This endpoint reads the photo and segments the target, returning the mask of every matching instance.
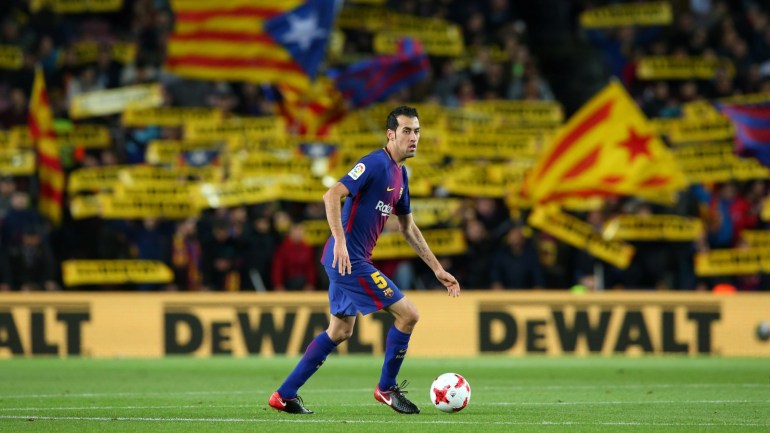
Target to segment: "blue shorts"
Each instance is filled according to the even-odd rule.
[[[354,316],[359,313],[366,315],[388,307],[404,297],[402,293],[394,283],[371,264],[367,262],[359,262],[352,265],[352,274],[340,275],[337,269],[325,266],[325,269],[330,281],[329,292],[330,311],[332,315]]]

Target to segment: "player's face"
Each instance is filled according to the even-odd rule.
[[[397,117],[398,125],[397,129],[393,135],[393,139],[395,142],[395,152],[399,155],[398,159],[402,160],[416,156],[417,145],[420,137],[420,127],[418,118],[401,115]]]

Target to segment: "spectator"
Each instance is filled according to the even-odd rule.
[[[252,229],[247,233],[248,251],[245,258],[250,282],[253,289],[259,292],[263,292],[273,287],[271,277],[272,260],[276,250],[276,235],[272,229],[270,219],[266,216],[258,216],[252,220]]]
[[[491,286],[492,290],[511,289],[528,289],[544,287],[544,279],[536,251],[524,235],[523,228],[520,224],[515,224],[507,231],[502,245],[495,253],[492,259],[491,270]]]
[[[23,89],[16,87],[11,90],[10,97],[10,104],[4,109],[0,110],[0,128],[5,129],[9,129],[15,126],[26,125],[28,121],[29,112],[28,109],[28,101]]]
[[[20,245],[21,239],[21,235],[24,227],[28,224],[34,224],[40,227],[44,225],[44,219],[37,210],[30,207],[30,198],[28,192],[16,191],[11,194],[11,207],[7,212],[3,220],[1,230],[2,238],[7,245],[12,246]]]
[[[238,247],[230,237],[228,221],[221,219],[214,221],[211,231],[213,236],[202,244],[202,253],[203,288],[207,291],[237,291],[241,289],[240,275],[238,271]]]
[[[298,290],[312,291],[316,289],[316,269],[317,263],[313,249],[304,239],[304,226],[300,223],[295,222],[290,225],[289,231],[275,253],[272,265],[272,280],[275,291]]]
[[[178,223],[172,239],[172,258],[171,262],[174,273],[174,282],[172,289],[184,291],[197,291],[201,290],[202,282],[201,264],[202,258],[202,251],[200,242],[197,238],[196,229],[197,220],[191,218],[182,221]]]
[[[472,218],[465,223],[464,232],[467,246],[467,250],[459,262],[460,270],[457,274],[462,287],[466,289],[479,289],[488,288],[490,284],[490,262],[492,261],[494,249],[494,240],[489,234],[485,226],[478,219]]]
[[[56,282],[57,277],[55,273],[56,262],[49,244],[44,238],[42,227],[34,223],[26,223],[22,231],[20,244],[7,248],[3,248],[4,262],[3,276],[0,280],[0,289],[8,289],[18,291],[52,291],[60,289]]]

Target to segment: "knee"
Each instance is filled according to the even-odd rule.
[[[408,309],[400,318],[399,316],[399,321],[402,329],[410,329],[414,328],[419,320],[419,312],[416,307],[412,306],[414,307]]]
[[[328,329],[327,332],[331,340],[336,344],[341,343],[349,339],[352,335],[353,331],[353,327],[347,328],[338,328],[332,329]]]

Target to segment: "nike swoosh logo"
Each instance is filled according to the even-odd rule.
[[[279,399],[279,403],[284,407],[286,407],[287,403],[281,399]]]
[[[387,187],[386,190],[388,192],[392,191],[396,188],[388,187]]]
[[[389,406],[391,406],[392,405],[392,401],[391,397],[387,396],[381,392],[378,391],[385,404],[386,404]]]

